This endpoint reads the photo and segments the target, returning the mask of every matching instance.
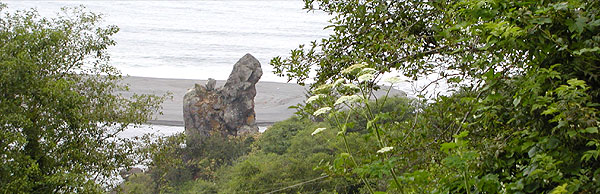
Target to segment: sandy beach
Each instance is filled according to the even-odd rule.
[[[141,94],[153,94],[162,95],[170,92],[173,98],[165,101],[162,105],[162,109],[163,115],[157,115],[155,120],[153,120],[149,123],[157,125],[183,126],[183,97],[187,90],[193,87],[196,83],[204,85],[207,80],[179,79],[153,78],[144,77],[125,77],[123,83],[128,84],[130,88],[130,92],[123,92],[124,96],[130,96],[134,93]],[[256,86],[257,92],[255,99],[255,103],[256,121],[259,126],[268,126],[275,122],[284,120],[294,115],[295,109],[287,108],[302,102],[307,98],[305,96],[308,86],[301,86],[297,84],[289,83],[265,82],[259,81]],[[401,91],[395,90],[390,95],[406,95]],[[219,80],[217,83],[217,87],[224,85],[225,81]]]
[[[141,94],[153,94],[162,95],[170,92],[173,98],[165,101],[162,105],[162,109],[163,115],[157,115],[156,119],[151,121],[150,124],[177,126],[183,126],[183,97],[187,90],[194,87],[196,83],[204,85],[207,80],[177,79],[154,78],[142,77],[125,77],[123,83],[128,84],[130,88],[130,92],[122,92],[126,96],[130,96],[134,93]],[[268,126],[275,122],[287,119],[292,116],[295,110],[287,108],[305,100],[305,92],[308,87],[290,83],[262,82],[258,82],[256,86],[257,90],[257,95],[255,98],[255,103],[256,121],[259,126]],[[224,85],[225,81],[219,80],[217,83],[217,87]]]

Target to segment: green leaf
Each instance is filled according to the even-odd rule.
[[[595,19],[597,20],[594,20],[588,23],[589,26],[592,27],[596,27],[600,26],[600,19]]]
[[[548,149],[550,150],[554,149],[560,145],[561,143],[562,142],[558,139],[554,137],[549,137],[551,138],[548,138],[545,145],[544,144],[544,149]]]
[[[544,115],[548,115],[556,113],[558,110],[554,107],[549,107],[549,108],[542,112],[541,114]]]
[[[584,154],[581,158],[582,161],[586,161],[586,162],[590,160],[592,159],[590,158],[594,158],[596,161],[598,158],[599,154],[598,150],[589,150],[584,153]]]
[[[501,99],[502,99],[503,95],[502,97],[502,94],[496,93],[495,94],[491,94],[487,96],[485,100],[488,101],[497,101]]]
[[[587,24],[587,22],[588,18],[584,17],[578,17],[576,20],[575,24],[577,28],[576,29],[578,33],[582,33],[584,29],[584,28]]]
[[[377,118],[373,119],[368,121],[366,126],[368,130],[369,130],[373,129],[375,124],[376,124],[377,120]]]
[[[462,132],[456,135],[453,135],[453,137],[457,139],[461,139],[468,136],[469,132],[470,131],[462,131]]]
[[[589,127],[581,131],[583,133],[598,133],[598,127]]]
[[[552,190],[550,194],[561,194],[568,193],[567,189],[566,191],[567,183],[565,183],[561,185],[556,187]]]
[[[574,130],[569,130],[568,132],[567,130],[567,135],[571,138],[575,137],[577,134],[578,133]]]
[[[528,156],[531,158],[533,158],[539,150],[537,147],[538,146],[533,146],[528,152]]]
[[[529,141],[525,142],[524,142],[522,146],[521,144],[521,151],[524,151],[528,149],[533,145],[535,145],[535,142]]]
[[[449,143],[445,143],[441,144],[441,146],[440,150],[446,153],[447,153],[452,149],[456,148],[457,146],[457,144],[453,142],[447,142]]]
[[[586,83],[585,85],[586,82],[582,80],[575,79],[571,79],[567,81],[568,84],[572,86],[574,86],[585,87]]]
[[[577,55],[581,55],[588,52],[597,53],[597,54],[600,53],[600,47],[595,47],[593,48],[585,48],[574,51],[573,54]]]
[[[566,2],[560,2],[562,3],[557,3],[553,5],[553,8],[556,10],[564,10],[568,9],[568,3]]]
[[[531,183],[533,184],[529,184],[525,186],[524,190],[528,193],[532,193],[540,187],[541,186],[535,183]]]
[[[518,96],[514,98],[513,103],[513,104],[515,107],[519,105],[521,101],[521,96]]]
[[[552,23],[552,19],[550,18],[535,18],[537,19],[533,19],[531,22],[534,24],[539,24]]]
[[[350,157],[350,154],[348,153],[341,153],[340,156],[345,159],[346,159]]]
[[[485,77],[487,77],[485,78],[489,80],[495,78],[495,75],[494,77],[495,72],[493,68],[492,67],[489,71],[484,74]]]

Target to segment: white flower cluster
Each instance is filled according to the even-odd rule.
[[[373,74],[369,73],[365,73],[367,74],[364,74],[358,77],[358,81],[361,82],[370,81],[374,79],[375,78]]]
[[[313,136],[325,130],[327,128],[319,128],[315,129],[313,133],[310,134]]]
[[[323,107],[319,109],[313,113],[314,116],[318,116],[324,114],[328,112],[333,108],[330,107]]]
[[[381,148],[381,149],[376,152],[378,153],[385,153],[390,151],[393,150],[393,147],[385,147]]]
[[[354,90],[358,90],[360,89],[357,85],[350,83],[348,84],[343,84],[343,87]]]
[[[345,74],[349,74],[353,72],[354,70],[359,69],[360,69],[367,66],[368,64],[364,62],[360,63],[359,63],[349,66],[351,67],[348,67],[341,71],[341,73]]]
[[[342,96],[336,100],[336,101],[334,105],[337,105],[345,103],[352,103],[359,102],[363,99],[360,96],[356,95],[353,95],[349,96]]]
[[[338,79],[334,82],[333,86],[336,87],[337,87],[345,83],[346,81],[345,79],[341,78],[339,79]]]
[[[310,97],[306,100],[306,104],[309,104],[321,98],[325,97],[325,95],[323,94],[317,94],[319,95],[315,95]]]
[[[361,74],[375,74],[377,71],[375,69],[371,68],[365,68],[361,70]]]
[[[402,82],[403,80],[398,77],[399,76],[395,76],[393,77],[389,77],[383,80],[386,82],[392,84],[397,84]]]

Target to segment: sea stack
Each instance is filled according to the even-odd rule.
[[[262,76],[262,70],[259,61],[250,54],[246,54],[235,64],[231,73],[225,85],[221,88],[216,88],[216,81],[210,78],[206,85],[201,85],[197,84],[184,95],[183,104],[183,112],[185,127],[185,131],[186,135],[197,134],[208,136],[218,133],[224,135],[230,135],[237,136],[239,135],[258,132],[258,127],[255,122],[254,99],[256,95],[256,84]]]

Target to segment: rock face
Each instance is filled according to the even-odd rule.
[[[247,133],[254,133],[258,132],[258,127],[255,122],[254,99],[256,95],[256,90],[255,85],[259,80],[262,75],[262,70],[259,61],[250,54],[245,54],[235,65],[225,85],[221,88],[215,88],[216,82],[214,79],[210,79],[205,86],[197,84],[184,95],[183,106],[183,111],[186,134],[200,134],[204,136],[208,136],[216,133],[220,133],[224,135],[239,135]]]

